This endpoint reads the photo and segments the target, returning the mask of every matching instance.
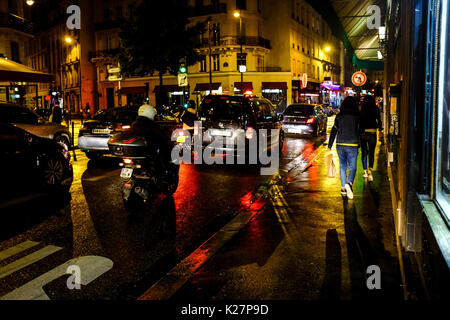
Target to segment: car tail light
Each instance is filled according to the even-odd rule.
[[[251,127],[247,127],[246,134],[246,138],[249,140],[253,139],[254,134],[255,130]]]
[[[130,125],[123,125],[116,127],[115,130],[118,131],[128,130],[132,128],[131,127]]]
[[[199,133],[199,125],[200,124],[196,123],[194,125],[194,135],[198,135]]]
[[[123,162],[126,164],[133,164],[133,160],[131,159],[123,159]]]
[[[314,123],[315,119],[316,118],[309,118],[306,123],[309,124],[310,124]]]
[[[87,129],[87,126],[84,124],[82,124],[80,128],[81,129]]]

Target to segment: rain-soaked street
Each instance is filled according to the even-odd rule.
[[[355,183],[355,200],[346,202],[340,195],[338,179],[327,179],[323,159],[326,135],[317,138],[285,137],[279,174],[261,177],[259,168],[222,165],[181,165],[179,186],[173,197],[160,197],[147,206],[145,213],[130,217],[124,209],[121,196],[122,181],[117,159],[88,160],[82,151],[76,150],[76,162],[72,157],[74,180],[70,191],[72,199],[50,198],[44,194],[36,194],[3,204],[0,246],[0,296],[6,299],[17,297],[35,299],[38,292],[52,299],[182,299],[187,297],[199,299],[351,299],[370,294],[385,298],[401,298],[401,282],[395,246],[390,198],[381,199],[379,194],[387,194],[386,173],[383,169],[384,154],[378,153],[375,181],[369,184],[359,177]],[[89,274],[82,276],[82,290],[68,290],[66,283],[69,275],[65,273],[70,260],[82,256],[91,256]],[[383,291],[369,292],[366,286],[366,268],[373,264],[381,266]],[[334,119],[328,118],[328,133]],[[306,163],[315,159],[310,167]]]

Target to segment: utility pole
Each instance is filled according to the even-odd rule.
[[[211,59],[211,30],[210,21],[208,20],[208,37],[209,55],[209,94],[213,93],[212,92],[212,76]]]

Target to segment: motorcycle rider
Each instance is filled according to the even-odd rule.
[[[149,146],[154,150],[159,149],[159,157],[161,166],[163,170],[167,172],[171,165],[175,165],[171,161],[171,144],[170,140],[163,132],[159,126],[154,120],[157,113],[156,109],[152,106],[148,104],[143,104],[138,111],[138,116],[132,124],[131,128],[131,132],[139,136],[144,136]]]

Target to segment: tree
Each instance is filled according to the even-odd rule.
[[[173,0],[144,0],[137,8],[136,15],[123,23],[120,34],[121,42],[121,48],[119,58],[122,71],[125,76],[150,76],[157,72],[160,80],[159,103],[163,102],[163,75],[167,73],[176,75],[182,60],[187,67],[199,61],[201,57],[195,49],[197,43],[196,39],[205,29],[206,22],[190,24],[188,17],[188,11],[185,1]]]

